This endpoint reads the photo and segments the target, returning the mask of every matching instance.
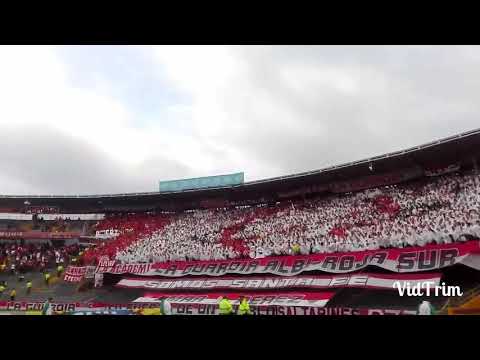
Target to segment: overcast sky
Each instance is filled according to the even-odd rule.
[[[446,46],[390,46],[160,46],[156,47],[122,46],[14,47],[0,45],[0,194],[82,194],[157,191],[159,180],[215,175],[244,171],[246,181],[317,169],[405,148],[480,127],[480,47]]]

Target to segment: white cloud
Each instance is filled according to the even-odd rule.
[[[480,52],[478,47],[308,47],[166,46],[127,49],[138,56],[151,56],[155,73],[166,79],[165,88],[184,95],[181,103],[175,97],[161,103],[161,112],[155,113],[136,107],[118,96],[114,86],[129,87],[128,83],[113,84],[97,70],[89,67],[72,70],[54,47],[21,46],[17,47],[2,46],[0,50],[0,133],[4,136],[25,136],[21,139],[0,139],[0,151],[15,151],[15,143],[37,150],[30,152],[32,162],[57,168],[54,172],[58,178],[58,169],[69,169],[65,175],[65,186],[51,179],[56,188],[48,186],[48,173],[28,171],[26,154],[9,164],[12,175],[1,175],[0,186],[7,192],[65,191],[83,193],[100,191],[143,191],[156,190],[156,180],[244,171],[247,181],[312,169],[409,146],[478,126],[477,114],[480,109],[477,101]],[[70,164],[53,164],[42,149],[47,149],[48,140],[62,144],[52,150],[66,152],[88,172],[88,164],[102,174],[103,180],[84,179],[83,183],[71,177],[81,177]],[[75,87],[70,71],[76,71],[76,78],[88,71],[93,72],[94,85]],[[117,67],[129,67],[128,57],[119,59],[111,56]],[[154,93],[148,93],[150,103],[156,104]],[[34,132],[43,137],[36,145]],[[75,148],[88,154],[73,154]],[[149,73],[142,73],[143,80]]]
[[[93,88],[89,89],[72,87],[67,82],[66,70],[65,66],[56,55],[55,49],[47,47],[0,47],[0,127],[6,130],[39,125],[46,128],[52,128],[64,134],[85,142],[92,148],[108,155],[111,161],[120,163],[135,171],[135,167],[147,159],[163,153],[170,149],[170,154],[178,156],[180,161],[186,159],[185,152],[196,154],[192,145],[193,141],[176,136],[172,137],[161,128],[140,128],[136,126],[136,116],[119,101]],[[202,159],[199,157],[191,160],[200,165]],[[176,117],[178,108],[174,108],[172,114]]]
[[[95,89],[89,90],[71,88],[66,81],[66,72],[65,67],[56,56],[54,49],[47,47],[1,47],[0,52],[0,97],[2,106],[0,106],[0,126],[10,127],[27,126],[37,124],[54,128],[64,133],[86,141],[92,146],[113,155],[118,154],[129,160],[128,152],[123,150],[122,142],[129,131],[128,122],[131,116],[121,103],[105,96],[96,95]]]

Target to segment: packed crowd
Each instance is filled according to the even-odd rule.
[[[279,211],[273,217],[256,220],[233,236],[245,240],[250,249],[255,249],[257,256],[284,255],[298,252],[302,254],[316,253],[371,250],[381,248],[413,246],[422,246],[432,243],[449,243],[455,241],[465,241],[470,237],[480,238],[480,221],[479,217],[480,191],[480,180],[478,176],[454,177],[450,176],[420,185],[400,186],[391,186],[381,189],[311,201]]]
[[[84,263],[89,264],[95,263],[100,257],[105,256],[113,259],[117,253],[124,249],[129,247],[133,243],[140,239],[145,238],[156,231],[163,228],[168,222],[168,217],[163,215],[143,214],[128,214],[126,215],[110,216],[99,222],[96,226],[95,230],[118,230],[120,235],[111,241],[100,243],[98,246],[87,249],[81,259]]]
[[[34,271],[38,271],[42,272],[47,269],[77,261],[83,255],[82,250],[78,245],[74,245],[57,247],[47,244],[35,245],[31,244],[25,245],[10,244],[0,244],[0,270],[15,273],[24,273]]]
[[[110,218],[100,223],[100,228],[122,228],[122,235],[103,247],[87,252],[90,261],[96,257],[106,255],[123,263],[180,261],[189,260],[217,260],[244,257],[260,258],[265,256],[371,250],[382,248],[448,243],[456,241],[465,241],[471,238],[480,238],[480,177],[476,175],[449,175],[410,184],[389,186],[359,192],[286,203],[280,203],[273,207],[258,206],[236,209],[198,210],[170,216],[138,215]]]
[[[228,246],[223,242],[223,232],[227,229],[241,225],[246,219],[248,212],[241,210],[224,211],[220,210],[206,210],[185,213],[174,217],[170,223],[163,228],[154,232],[140,241],[132,244],[124,250],[117,253],[116,259],[122,262],[155,262],[197,260],[207,260],[211,259],[218,260],[238,257],[238,250],[233,243]]]

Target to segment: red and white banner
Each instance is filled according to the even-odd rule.
[[[324,276],[312,275],[303,275],[288,277],[271,276],[267,277],[242,277],[200,278],[164,279],[128,278],[120,280],[115,287],[157,290],[175,290],[179,289],[190,290],[220,290],[230,289],[253,290],[278,289],[306,288],[313,289],[340,288],[352,287],[357,288],[388,289],[396,290],[393,283],[400,282],[402,285],[405,281],[412,287],[420,283],[432,288],[439,285],[441,277],[441,273],[412,274],[395,274],[391,275],[363,273],[351,275],[328,275]]]
[[[119,264],[114,260],[103,260],[101,259],[95,271],[97,273],[103,273],[122,274],[127,273],[139,275],[150,275],[151,271],[155,272],[156,271],[151,269],[153,269],[153,264],[139,263],[141,264]]]
[[[325,292],[323,293],[283,293],[251,294],[229,293],[228,298],[234,306],[239,304],[240,296],[245,296],[248,300],[250,305],[261,306],[294,306],[321,307],[325,306],[335,293],[331,292]],[[204,305],[212,305],[218,307],[219,300],[226,294],[222,293],[185,294],[151,293],[146,293],[144,296],[134,300],[134,303],[152,303],[159,302],[163,299],[168,301],[172,307],[182,304],[187,304],[195,306]]]
[[[267,257],[260,259],[251,259],[216,261],[179,262],[150,264],[117,264],[113,261],[101,261],[97,267],[95,272],[104,273],[122,274],[126,273],[147,276],[180,277],[190,275],[197,275],[220,276],[230,273],[241,274],[263,274],[267,273],[285,276],[297,275],[306,271],[320,271],[332,273],[346,273],[358,271],[370,266],[375,266],[399,273],[429,271],[454,265],[460,263],[480,270],[480,240],[472,240],[464,243],[429,245],[422,247],[412,247],[400,249],[377,250],[356,252],[324,254],[317,254],[302,256]]]
[[[95,239],[112,239],[119,236],[120,235],[120,231],[117,229],[110,229],[106,230],[100,230],[96,231],[95,235]]]
[[[146,308],[158,308],[158,300],[154,303],[135,303],[123,304],[101,303],[80,303],[76,302],[62,303],[51,303],[53,312],[93,311],[92,310],[98,311],[115,310],[128,310]],[[43,302],[0,301],[0,311],[42,311],[45,302]]]
[[[93,266],[86,266],[80,267],[72,266],[68,266],[65,272],[64,276],[64,280],[68,282],[79,282],[84,278],[93,278],[95,274],[95,267]]]
[[[395,309],[369,309],[337,308],[302,306],[272,305],[260,306],[251,304],[250,309],[254,315],[356,315],[416,315],[416,311]],[[159,304],[157,299],[154,303],[145,303],[141,302],[125,304],[93,303],[86,304],[78,303],[51,303],[53,312],[81,312],[119,310],[132,310],[146,308],[157,308]],[[218,304],[203,304],[181,303],[174,303],[171,307],[171,311],[173,315],[214,315],[218,314]],[[42,311],[44,302],[14,302],[0,301],[0,311]],[[237,306],[235,305],[235,311]]]
[[[311,315],[315,316],[364,315],[416,315],[417,311],[412,310],[394,309],[370,309],[340,308],[318,307],[286,306],[259,306],[251,305],[250,308],[252,315],[272,315],[276,316],[287,315]],[[172,315],[219,315],[219,309],[218,305],[200,305],[196,306],[191,304],[172,304],[171,309]],[[234,311],[236,311],[236,307],[234,306]]]
[[[0,238],[17,239],[48,239],[52,240],[59,239],[74,239],[80,236],[80,232],[48,232],[34,231],[24,232],[20,231],[16,232],[6,231],[0,231]]]

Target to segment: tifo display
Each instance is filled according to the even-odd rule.
[[[323,254],[350,252],[354,253],[377,250],[420,246],[431,244],[446,245],[480,238],[480,177],[476,175],[448,175],[425,182],[379,188],[346,195],[292,202],[279,203],[273,206],[256,206],[238,209],[195,210],[188,213],[148,215],[141,214],[109,217],[99,224],[100,228],[108,227],[120,231],[120,235],[111,241],[85,253],[85,262],[96,263],[105,256],[120,263],[158,263],[192,261],[215,261],[231,259],[253,258],[258,259],[273,256]]]

